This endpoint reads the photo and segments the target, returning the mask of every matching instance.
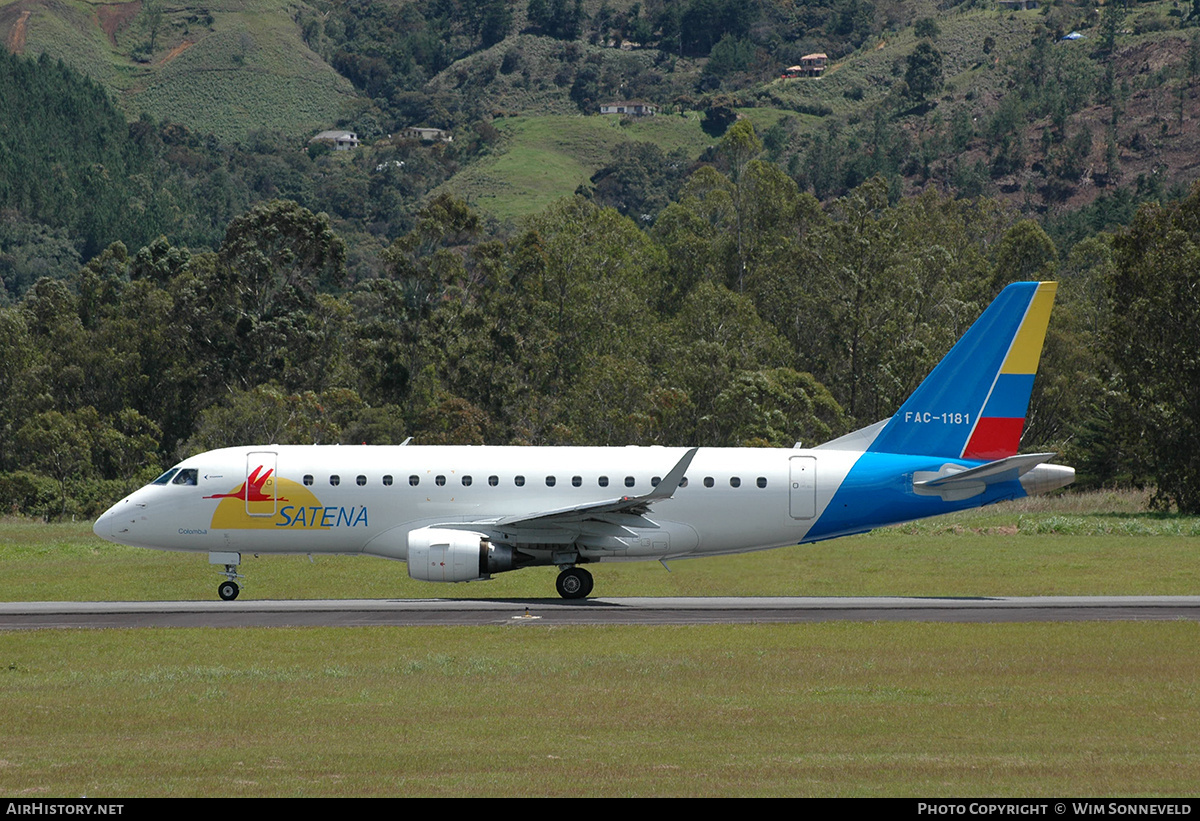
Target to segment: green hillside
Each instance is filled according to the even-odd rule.
[[[999,10],[992,0],[892,3],[867,0],[626,2],[622,0],[444,3],[427,0],[382,0],[375,2],[233,0],[168,6],[157,0],[102,4],[85,0],[0,0],[0,35],[13,53],[59,57],[108,89],[129,119],[146,114],[244,145],[249,134],[275,133],[276,166],[289,166],[293,179],[251,174],[262,194],[287,196],[359,223],[339,228],[393,237],[432,192],[456,194],[503,220],[531,214],[591,183],[619,146],[646,141],[700,160],[721,129],[700,130],[699,112],[722,106],[749,119],[763,139],[768,159],[823,202],[842,195],[876,174],[888,179],[893,198],[935,186],[961,197],[999,197],[1029,216],[1058,221],[1117,196],[1127,216],[1134,201],[1181,195],[1198,177],[1200,32],[1188,6],[1164,0],[1100,7],[1084,0],[1050,0],[1034,11]],[[346,177],[312,172],[289,155],[315,130],[345,126],[387,153],[340,165]],[[393,157],[389,135],[414,124],[451,130],[456,144]],[[352,205],[371,167],[404,161],[392,184],[406,204],[403,216],[375,190],[369,203]],[[644,99],[663,113],[648,122],[620,122],[597,115],[600,102]],[[829,53],[829,65],[821,78],[780,80],[780,70],[813,51]],[[937,59],[927,89],[915,89],[911,60],[921,50]],[[1097,229],[1114,223],[1110,217],[1088,218]]]
[[[497,151],[466,167],[434,192],[448,192],[501,219],[514,219],[539,213],[556,200],[573,194],[579,186],[586,186],[594,173],[609,163],[614,148],[624,143],[647,142],[657,145],[664,153],[682,149],[692,161],[719,142],[701,129],[702,114],[694,111],[637,119],[606,116],[555,115],[506,118],[495,123],[504,138]],[[775,109],[746,109],[741,112],[759,131],[768,128],[790,113]]]
[[[0,0],[0,34],[13,52],[34,56],[47,52],[108,87],[126,114],[132,118],[143,112],[233,141],[257,129],[298,135],[326,128],[358,107],[353,87],[304,44],[295,16],[302,4],[251,0],[219,0],[207,4],[168,6],[159,2],[95,3],[85,0]]]
[[[612,116],[557,115],[507,118],[496,123],[505,140],[496,153],[467,167],[439,189],[453,194],[502,219],[514,218],[538,213],[555,200],[570,195],[609,160],[613,148],[622,142],[647,141],[656,143],[665,151],[682,148],[693,158],[714,141],[700,129],[699,114],[692,112],[684,116],[663,116],[632,122]]]

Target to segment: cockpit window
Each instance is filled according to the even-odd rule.
[[[151,484],[154,485],[166,485],[178,471],[178,468],[172,468],[154,480]]]
[[[171,484],[180,485],[196,486],[198,482],[198,469],[181,469],[173,480]]]

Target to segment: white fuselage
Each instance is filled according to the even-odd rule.
[[[202,552],[370,554],[405,560],[408,532],[433,525],[472,524],[646,494],[687,452],[683,447],[255,446],[211,451],[183,461],[177,468],[195,471],[195,484],[147,485],[115,505],[96,522],[95,532],[104,538],[133,546]],[[553,525],[522,527],[512,541],[526,550],[560,550],[571,544],[584,561],[662,558],[739,552],[797,544],[821,514],[861,453],[796,449],[700,448],[686,471],[687,481],[669,498],[657,502],[645,517],[613,515],[572,530]],[[247,495],[248,476],[271,469],[277,480]]]

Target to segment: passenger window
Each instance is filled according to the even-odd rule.
[[[554,487],[556,483],[556,478],[553,476],[547,476],[545,480],[547,487]]]
[[[179,485],[188,485],[193,486],[197,484],[198,480],[198,469],[183,469],[173,479],[172,484]]]
[[[656,476],[651,478],[651,483],[652,487],[657,487],[661,481],[661,477]]]
[[[490,475],[488,479],[488,484],[493,487],[498,486],[499,481],[498,476],[494,475]]]
[[[177,468],[172,468],[154,480],[151,484],[156,485],[166,485],[179,469]]]
[[[518,476],[514,477],[514,484],[519,487],[524,486],[525,482],[525,476]]]
[[[703,481],[704,486],[711,489],[714,485],[714,481],[713,477],[705,477]]]
[[[473,481],[471,475],[464,475],[461,479],[461,483],[464,487],[471,486]]]
[[[382,478],[382,484],[386,486],[391,486],[393,483],[393,479],[392,475],[384,475]]]
[[[609,484],[609,478],[606,476],[600,476],[598,479],[598,485],[601,487],[607,487]]]
[[[446,477],[443,475],[437,475],[435,478],[435,484],[440,487],[446,485]]]
[[[764,477],[758,477],[757,482],[757,486],[760,488],[767,488],[767,479]]]
[[[303,478],[303,484],[306,486],[311,486],[314,481],[314,477],[310,474],[306,474]]]
[[[357,485],[361,486],[365,486],[367,483],[367,477],[364,475],[358,475],[356,478]]]
[[[686,476],[681,479],[679,486],[681,488],[686,488],[688,485],[688,479]]]
[[[740,477],[730,477],[730,486],[736,488],[740,486]]]
[[[338,486],[340,483],[340,475],[331,475],[329,479],[330,486]]]
[[[573,476],[572,479],[572,485],[575,487],[580,487],[582,484],[582,476]]]
[[[625,479],[625,486],[631,488],[635,486],[635,478],[631,476],[627,476]]]
[[[410,475],[409,482],[410,486],[418,486],[420,482],[420,477],[417,475]]]

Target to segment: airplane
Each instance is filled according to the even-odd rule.
[[[1016,454],[1056,290],[1055,282],[1021,282],[1005,288],[892,417],[812,448],[594,447],[269,445],[224,448],[189,457],[111,507],[93,525],[96,535],[111,542],[154,549],[208,553],[210,565],[222,565],[219,598],[236,600],[242,554],[352,554],[404,561],[411,578],[433,582],[470,582],[530,566],[557,566],[557,593],[568,600],[590,596],[595,581],[585,565],[613,561],[674,559],[740,553],[821,541],[885,526],[1054,490],[1074,481],[1073,468],[1048,463],[1057,453]]]

